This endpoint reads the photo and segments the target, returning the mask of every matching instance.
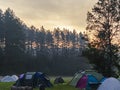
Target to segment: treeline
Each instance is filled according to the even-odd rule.
[[[81,65],[80,58],[82,51],[85,47],[86,42],[85,37],[87,36],[83,33],[77,33],[76,30],[70,31],[67,29],[60,30],[60,28],[56,28],[53,30],[46,30],[42,25],[40,29],[39,29],[33,26],[29,27],[24,23],[17,17],[15,15],[13,11],[9,8],[4,12],[1,9],[0,12],[0,74],[17,74],[22,73],[28,71],[42,71],[50,74],[53,75],[61,74],[62,75],[70,75],[77,71],[77,70],[86,68],[85,66]]]

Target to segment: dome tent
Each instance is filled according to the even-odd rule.
[[[93,88],[97,88],[98,86],[101,83],[101,81],[103,81],[104,80],[104,76],[101,74],[97,72],[95,70],[85,70],[85,71],[77,72],[77,73],[75,73],[75,75],[74,75],[73,79],[70,81],[70,85],[80,88],[82,83],[83,84],[83,83],[80,82],[84,82],[84,87],[86,88],[86,90],[91,90],[91,87],[93,89]],[[85,80],[85,77],[86,77],[87,80]],[[81,80],[84,80],[84,81]],[[85,87],[86,84],[86,87]],[[86,76],[84,77],[84,76]],[[82,79],[83,78],[83,79]],[[86,82],[85,82],[86,81]],[[81,83],[81,84],[80,84]]]
[[[1,80],[1,82],[14,82],[18,80],[18,76],[14,75],[11,76],[7,75],[8,76],[4,76]]]
[[[120,81],[117,79],[113,77],[111,77],[103,81],[103,83],[99,86],[97,90],[120,90]]]
[[[64,81],[62,77],[60,76],[59,76],[55,78],[54,83],[55,84],[65,83],[64,82]]]
[[[18,80],[14,85],[15,86],[28,86],[35,87],[39,87],[39,85],[44,85],[46,87],[51,87],[52,85],[47,75],[41,72],[28,72],[24,74],[21,74]]]

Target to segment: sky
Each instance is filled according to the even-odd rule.
[[[98,0],[0,0],[0,10],[1,8],[4,12],[8,7],[10,8],[14,11],[16,16],[20,18],[25,24],[30,27],[32,25],[33,25],[38,28],[41,28],[39,27],[44,26],[46,30],[47,29],[52,30],[56,27],[64,28],[72,30],[74,29],[78,31],[84,31],[86,27],[87,23],[86,25],[87,12],[91,10],[97,1]]]

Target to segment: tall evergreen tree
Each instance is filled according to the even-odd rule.
[[[4,46],[5,42],[5,35],[4,37],[5,33],[4,26],[3,17],[3,13],[1,9],[0,11],[0,48],[2,48],[3,49],[5,45]]]
[[[54,44],[54,55],[55,57],[58,56],[59,52],[58,54],[59,50],[60,38],[60,28],[55,28],[53,32]]]
[[[120,46],[117,42],[119,38],[117,38],[120,33],[120,0],[99,0],[94,7],[91,12],[88,12],[87,16],[87,20],[88,24],[87,27],[87,31],[92,39],[89,45],[89,52],[90,50],[88,57],[89,55],[89,58],[92,63],[96,64],[96,69],[101,72],[107,76],[113,76],[113,73],[114,75],[116,71],[113,71],[118,69],[120,69],[118,63],[119,65],[118,54],[119,46]]]
[[[53,52],[54,46],[54,42],[52,32],[49,30],[47,30],[46,33],[46,38],[45,42],[46,40],[47,49],[48,57],[52,57],[53,55],[52,50]]]
[[[5,33],[5,51],[6,59],[9,60],[15,60],[22,59],[24,54],[25,46],[25,39],[24,41],[25,37],[22,29],[22,23],[19,18],[16,17],[13,11],[9,8],[5,11],[4,15],[4,19]]]
[[[4,28],[3,17],[3,13],[1,9],[0,11],[0,70],[1,72],[4,60],[4,51],[5,43],[5,39],[4,35],[5,33]]]
[[[49,30],[47,30],[46,35],[46,40],[45,40],[48,48],[52,48],[53,46],[54,41],[53,40],[52,32]]]

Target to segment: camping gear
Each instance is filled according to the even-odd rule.
[[[104,76],[96,71],[94,70],[88,70],[84,71],[85,73],[83,74],[92,75],[99,81],[102,79],[103,79]]]
[[[62,77],[60,76],[59,75],[56,79],[55,77],[54,84],[57,84],[64,83],[64,81]]]
[[[120,90],[120,81],[117,79],[113,77],[109,77],[111,78],[108,78],[105,80],[103,82],[98,88],[97,90]]]
[[[74,77],[73,78],[70,82],[70,85],[74,86],[78,88],[84,88],[82,87],[82,83],[85,77],[87,80],[84,81],[84,86],[86,89],[87,90],[91,90],[92,87],[92,89],[93,90],[93,88],[97,88],[100,83],[104,80],[104,76],[103,75],[99,73],[94,70],[86,70],[84,71],[83,71],[75,73]],[[87,86],[86,84],[87,82]]]
[[[45,86],[42,84],[39,85],[39,90],[45,90]]]
[[[1,82],[14,82],[18,80],[18,76],[14,75],[11,76],[7,75],[8,76],[4,76],[1,80]]]
[[[29,86],[23,86],[25,87],[21,86],[19,87],[15,86],[13,86],[12,85],[11,90],[33,90],[33,88]]]
[[[81,89],[86,88],[87,84],[87,79],[89,78],[85,75],[83,75],[78,82],[76,86],[76,87],[81,88]]]
[[[77,85],[77,83],[82,76],[82,74],[80,73],[75,73],[75,74],[71,81],[70,80],[70,85],[75,86]]]
[[[28,72],[24,74],[21,74],[19,78],[14,85],[15,86],[19,86],[17,87],[22,86],[28,86],[35,87],[39,87],[40,84],[44,85],[46,87],[51,87],[52,85],[47,75],[41,72]]]

